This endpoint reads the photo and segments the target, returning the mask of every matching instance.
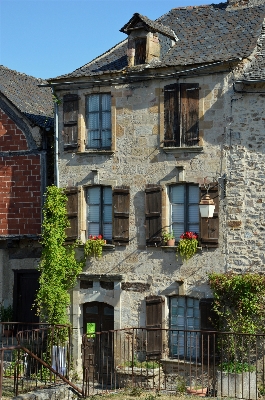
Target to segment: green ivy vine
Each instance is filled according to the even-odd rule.
[[[76,258],[76,254],[75,250],[79,243],[77,242],[70,245],[65,244],[66,235],[65,230],[69,225],[66,208],[67,198],[63,189],[52,186],[47,188],[45,196],[45,203],[43,209],[42,237],[41,242],[43,247],[42,252],[41,261],[39,265],[40,276],[39,281],[40,286],[36,298],[35,304],[37,308],[37,314],[42,318],[40,319],[51,324],[69,324],[69,318],[67,314],[67,310],[70,304],[70,295],[69,291],[76,283],[77,277],[81,272],[85,264],[85,258],[79,261]]]
[[[214,300],[213,309],[218,316],[217,329],[224,332],[230,332],[230,335],[220,335],[219,344],[222,349],[224,362],[222,366],[223,370],[230,371],[231,367],[235,371],[244,367],[244,362],[249,365],[247,371],[251,370],[249,354],[255,354],[256,338],[255,334],[264,333],[265,328],[265,276],[254,273],[248,273],[240,275],[230,272],[226,273],[211,273],[209,276],[209,283],[214,295]],[[242,333],[249,335],[242,336]]]

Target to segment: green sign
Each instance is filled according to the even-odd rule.
[[[89,336],[90,337],[95,337],[96,327],[96,323],[90,322],[91,323],[87,323],[87,327],[86,332]]]

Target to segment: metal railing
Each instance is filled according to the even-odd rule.
[[[83,395],[82,390],[69,381],[69,377],[71,358],[71,330],[69,326],[62,325],[34,324],[11,323],[1,323],[2,332],[0,354],[0,398],[4,395],[10,397],[52,384],[63,381],[72,387],[78,394]],[[7,324],[10,329],[8,333],[6,331]]]
[[[106,390],[115,390],[127,387],[139,387],[145,390],[165,391],[172,393],[184,393],[223,397],[235,397],[247,399],[256,399],[261,395],[265,394],[265,334],[253,335],[234,333],[223,333],[211,331],[161,329],[130,328],[83,335],[82,346],[83,380],[83,392],[85,396]]]

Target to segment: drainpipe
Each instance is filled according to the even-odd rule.
[[[58,115],[58,104],[55,97],[55,101],[54,104],[55,104],[54,108],[55,126],[55,136],[54,140],[55,150],[55,164],[54,168],[55,178],[55,184],[58,188],[59,186],[59,173],[58,158],[59,153],[58,149],[59,137]],[[55,96],[55,92],[53,87],[53,92],[54,96]]]

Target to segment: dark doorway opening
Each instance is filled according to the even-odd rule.
[[[36,309],[32,307],[35,300],[36,292],[39,287],[39,271],[35,270],[14,270],[14,284],[13,299],[14,319],[16,322],[37,323],[39,322],[39,318],[36,314]]]

